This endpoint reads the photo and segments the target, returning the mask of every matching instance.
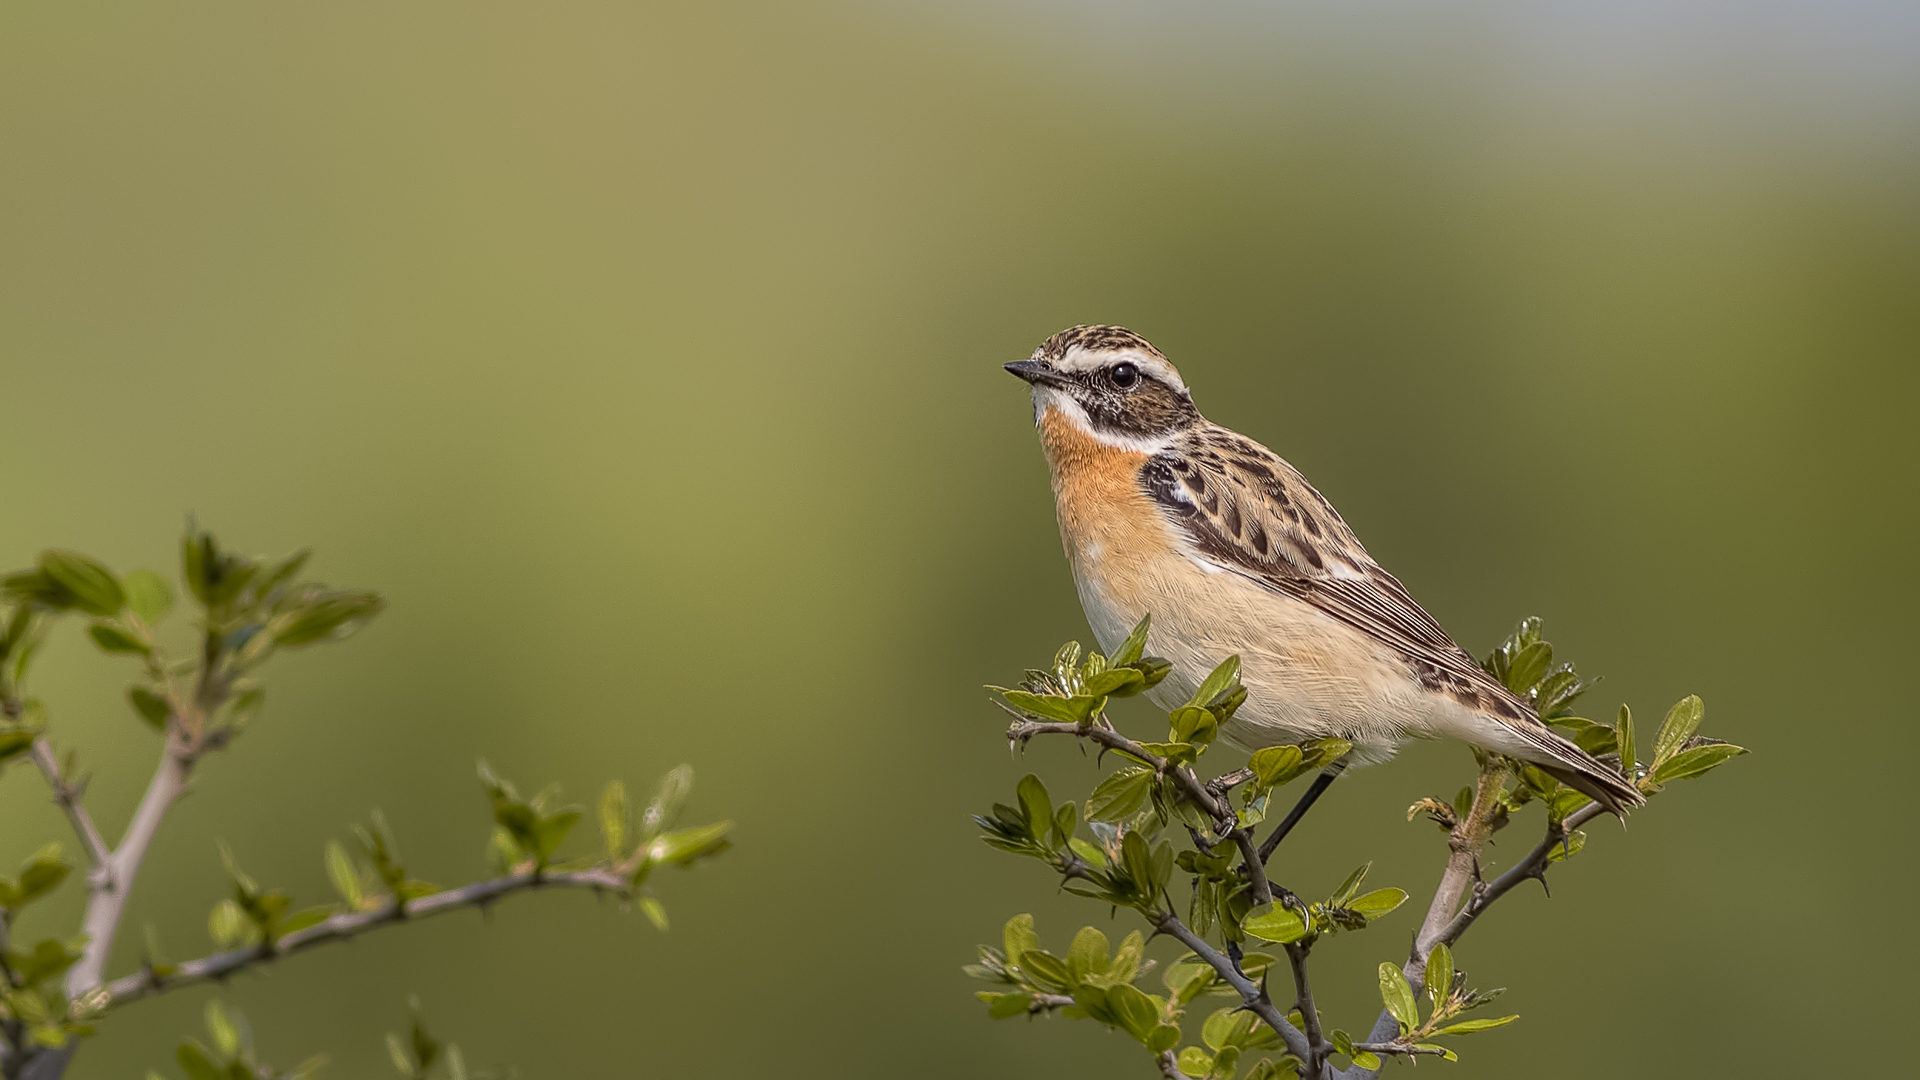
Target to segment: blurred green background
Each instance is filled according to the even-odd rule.
[[[146,922],[175,960],[207,952],[206,911],[224,893],[215,836],[259,879],[323,900],[322,844],[380,805],[418,873],[447,884],[481,875],[488,825],[472,762],[588,800],[613,776],[640,788],[681,760],[699,770],[690,819],[738,820],[736,851],[664,886],[670,934],[581,894],[532,897],[299,957],[227,989],[281,1065],[325,1050],[335,1077],[378,1076],[411,992],[475,1065],[514,1065],[522,1075],[1150,1076],[1134,1045],[1086,1023],[989,1023],[959,968],[1011,913],[1033,910],[1050,944],[1108,913],[978,842],[967,819],[1036,766],[1061,790],[1092,785],[1094,765],[1062,746],[1011,764],[980,683],[1005,681],[1085,630],[1060,552],[1024,389],[998,369],[1067,324],[1116,321],[1146,334],[1182,365],[1203,410],[1294,460],[1465,645],[1482,653],[1525,614],[1603,684],[1589,710],[1630,700],[1647,723],[1689,691],[1708,701],[1708,732],[1755,752],[1595,838],[1553,888],[1512,895],[1460,950],[1479,983],[1505,986],[1522,1023],[1463,1043],[1462,1076],[1804,1075],[1821,1048],[1891,1031],[1914,1007],[1910,860],[1920,275],[1920,14],[1900,3],[1352,4],[199,3],[157,7],[33,1],[0,12],[0,564],[20,567],[54,544],[169,574],[186,511],[245,551],[315,546],[322,580],[384,590],[392,609],[355,641],[277,660],[266,714],[171,816],[141,880],[113,970],[130,969]],[[1465,781],[1462,748],[1426,744],[1337,788],[1282,857],[1281,880],[1325,891],[1364,857],[1425,904],[1445,849],[1404,807]],[[117,836],[157,751],[119,696],[132,675],[66,627],[37,678],[62,742],[80,747],[96,815]],[[130,1007],[82,1052],[72,1077],[138,1077],[199,1025],[199,989]],[[1330,1021],[1357,1031],[1375,1012],[1374,965],[1403,954],[1413,911],[1316,954]],[[0,781],[0,866],[67,831],[29,769]],[[72,884],[21,933],[67,932],[79,890]]]

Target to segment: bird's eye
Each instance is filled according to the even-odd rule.
[[[1113,368],[1110,373],[1111,380],[1116,387],[1124,390],[1132,388],[1139,381],[1139,372],[1135,365],[1128,363],[1121,363]]]

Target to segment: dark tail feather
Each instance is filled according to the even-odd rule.
[[[1540,769],[1561,782],[1587,795],[1623,822],[1629,810],[1644,804],[1645,799],[1635,786],[1614,770],[1590,758],[1591,765],[1574,766],[1561,763],[1536,763]]]

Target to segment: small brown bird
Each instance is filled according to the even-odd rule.
[[[1331,505],[1288,462],[1254,441],[1204,419],[1172,363],[1145,339],[1117,326],[1081,326],[1055,334],[1027,360],[1004,365],[1032,386],[1034,417],[1050,468],[1061,534],[1085,612],[1101,647],[1111,653],[1150,612],[1149,650],[1173,663],[1173,671],[1149,696],[1167,708],[1185,701],[1219,660],[1238,654],[1249,698],[1221,734],[1246,749],[1331,736],[1349,740],[1355,765],[1385,761],[1409,738],[1451,737],[1534,764],[1619,815],[1645,801],[1632,783],[1541,722],[1530,706],[1481,668],[1365,549]],[[1328,773],[1295,815],[1332,779]]]

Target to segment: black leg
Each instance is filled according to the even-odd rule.
[[[1321,771],[1300,799],[1258,850],[1263,863],[1270,859],[1272,854],[1291,831],[1344,770],[1344,764],[1337,762]]]

